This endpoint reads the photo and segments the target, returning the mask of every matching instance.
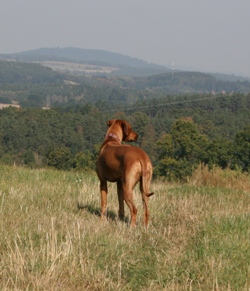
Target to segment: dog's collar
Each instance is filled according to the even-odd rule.
[[[108,138],[112,138],[117,139],[120,143],[120,139],[116,134],[110,133],[109,134],[108,133],[106,137]]]

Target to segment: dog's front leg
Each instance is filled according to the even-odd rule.
[[[101,181],[100,184],[101,200],[101,219],[104,219],[106,215],[107,205],[107,181]]]

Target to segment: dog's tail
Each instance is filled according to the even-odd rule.
[[[149,190],[150,183],[152,176],[152,166],[150,161],[148,162],[142,162],[141,160],[141,168],[142,172],[141,183],[141,189],[142,193],[148,197],[152,196],[155,193],[153,192],[150,193]]]

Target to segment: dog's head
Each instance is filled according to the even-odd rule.
[[[113,128],[114,128],[118,126],[122,131],[122,136],[121,140],[129,142],[136,141],[138,137],[137,133],[135,133],[132,129],[131,125],[125,120],[112,119],[114,120],[108,120],[107,124],[110,128],[110,132],[112,127]]]

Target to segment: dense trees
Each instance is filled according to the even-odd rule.
[[[176,121],[173,126],[170,134],[165,134],[157,143],[158,162],[155,168],[155,175],[165,177],[170,180],[184,180],[189,176],[191,176],[194,169],[201,163],[208,165],[210,169],[214,165],[218,166],[224,169],[228,167],[232,169],[240,169],[249,172],[250,168],[250,127],[248,126],[238,132],[234,140],[220,139],[209,140],[207,135],[201,134],[196,123],[195,125],[192,120],[185,120],[181,119]]]
[[[250,125],[241,128],[234,126],[236,130],[235,135],[230,138],[218,137],[214,138],[213,135],[209,135],[210,130],[219,132],[212,113],[210,122],[197,123],[191,116],[176,117],[170,126],[168,124],[172,119],[161,120],[162,125],[158,128],[159,117],[157,112],[150,116],[145,112],[138,111],[131,114],[123,112],[101,112],[96,106],[88,104],[86,106],[68,109],[64,108],[45,110],[32,108],[20,109],[10,107],[0,110],[0,162],[11,164],[15,163],[35,167],[51,166],[60,169],[94,170],[96,158],[106,130],[106,121],[111,118],[124,118],[131,122],[135,131],[140,135],[138,141],[135,145],[144,148],[149,155],[154,165],[154,175],[172,180],[185,180],[201,162],[211,167],[216,165],[222,168],[230,167],[250,171]],[[202,121],[201,117],[197,115],[199,111],[195,110],[193,115]],[[231,120],[234,116],[237,113],[232,113]],[[188,107],[186,113],[190,113]],[[184,116],[184,111],[180,111]],[[249,124],[249,120],[245,119]]]
[[[234,143],[234,154],[236,162],[237,165],[245,171],[248,171],[249,173],[250,167],[250,125],[247,125],[244,129],[237,133]]]
[[[8,62],[0,60],[0,84],[43,84],[48,83],[46,84],[57,82],[64,79],[64,76],[55,72],[51,69],[42,66],[37,64],[26,63],[16,62]]]
[[[156,168],[155,174],[159,176],[167,177],[169,179],[178,179],[182,180],[191,175],[193,170],[198,166],[198,164],[204,160],[205,152],[206,147],[208,143],[207,137],[205,135],[201,134],[196,124],[194,124],[193,120],[189,118],[190,119],[185,119],[177,120],[172,127],[170,134],[166,134],[162,139],[158,141],[157,145],[159,149],[160,156],[159,157],[159,162]]]

